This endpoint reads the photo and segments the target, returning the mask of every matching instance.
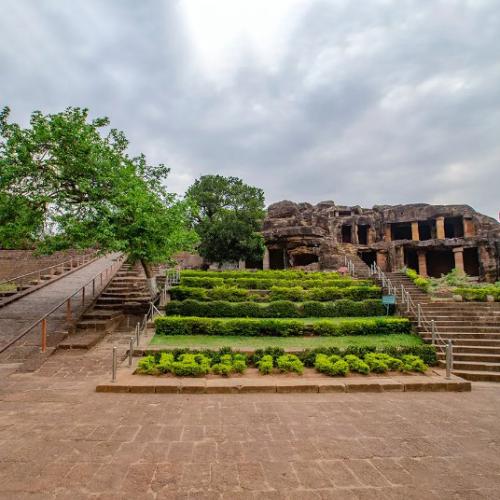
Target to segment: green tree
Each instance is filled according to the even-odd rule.
[[[0,114],[0,222],[10,221],[13,213],[21,214],[10,224],[2,225],[0,232],[0,247],[36,246],[42,253],[60,249],[97,247],[103,250],[115,250],[127,253],[131,259],[141,261],[148,277],[152,277],[151,264],[168,260],[175,251],[191,248],[198,238],[189,227],[191,216],[188,202],[179,200],[164,187],[170,169],[163,165],[149,166],[144,156],[129,157],[127,153],[128,142],[122,132],[112,129],[105,133],[110,121],[106,118],[89,119],[87,109],[69,108],[61,113],[45,115],[37,111],[32,114],[29,127],[25,128],[8,121],[9,109],[5,108]]]
[[[264,215],[264,193],[262,189],[245,184],[241,179],[234,177],[225,177],[218,175],[206,175],[195,181],[193,185],[187,190],[186,196],[197,208],[193,216],[194,227],[200,238],[199,253],[208,260],[215,262],[261,259],[264,251],[264,242],[260,232]]]

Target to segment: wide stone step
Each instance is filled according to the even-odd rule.
[[[86,320],[83,320],[78,322],[77,328],[81,330],[105,330],[107,329],[109,325],[109,321],[104,319],[90,319]]]
[[[496,382],[500,382],[500,373],[487,371],[473,370],[458,369],[454,369],[453,374],[457,376],[465,379],[471,381],[481,381]]]
[[[472,340],[500,340],[500,333],[493,333],[471,332],[465,332],[461,333],[453,332],[441,332],[440,330],[439,335],[444,339],[449,339],[453,340],[457,339]],[[431,339],[431,333],[426,332],[421,334],[420,336],[425,339]]]
[[[93,310],[84,314],[83,317],[84,320],[94,320],[98,319],[103,320],[109,320],[121,315],[121,311],[115,309],[101,310],[97,310],[93,309]]]
[[[445,333],[484,333],[486,334],[491,333],[500,335],[500,327],[497,325],[490,326],[486,325],[469,324],[471,325],[459,326],[440,326],[438,325],[437,329],[440,334]],[[417,327],[418,331],[427,331],[422,327]]]
[[[479,371],[486,372],[498,372],[500,376],[500,363],[479,362],[467,361],[454,361],[453,366],[454,370]]]
[[[475,347],[491,347],[493,348],[500,347],[500,339],[462,339],[464,338],[459,339],[455,339],[451,338],[454,345],[468,346]],[[422,336],[422,339],[428,343],[431,343],[431,339],[430,335],[426,336]],[[445,340],[449,340],[444,337],[443,338]]]
[[[500,343],[496,346],[490,346],[464,345],[460,344],[452,346],[454,353],[460,353],[475,354],[500,355]]]
[[[485,363],[498,364],[500,367],[500,354],[490,354],[468,353],[463,353],[457,352],[457,348],[453,348],[453,359],[454,363],[459,362],[472,362]],[[438,359],[445,359],[445,353],[440,352],[439,350],[438,355]]]

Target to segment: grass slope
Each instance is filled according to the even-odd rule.
[[[168,347],[180,347],[184,348],[191,347],[216,349],[221,347],[244,348],[256,349],[270,347],[279,347],[287,349],[295,348],[300,349],[322,347],[337,347],[342,348],[349,345],[364,346],[415,346],[424,343],[421,339],[415,335],[393,334],[389,335],[355,336],[329,337],[250,337],[228,336],[207,336],[199,335],[177,336],[155,335],[149,344]]]

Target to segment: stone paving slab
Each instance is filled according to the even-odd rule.
[[[438,369],[429,369],[430,374],[373,376],[329,377],[307,368],[303,376],[291,374],[275,375],[258,375],[255,369],[247,370],[248,374],[232,377],[216,377],[212,376],[198,378],[163,376],[135,375],[134,371],[138,360],[134,359],[132,367],[121,367],[118,371],[116,382],[102,381],[96,385],[96,392],[130,392],[209,394],[266,393],[285,393],[372,392],[438,392],[442,391],[455,392],[471,391],[470,382],[453,375],[448,381],[445,377],[445,371]]]

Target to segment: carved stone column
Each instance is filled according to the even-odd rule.
[[[463,247],[458,247],[453,249],[454,258],[455,264],[455,269],[457,269],[460,273],[464,273],[464,266]]]
[[[420,239],[419,231],[418,222],[415,221],[411,223],[412,236],[412,240],[417,241],[421,240]]]
[[[263,270],[269,270],[270,268],[270,258],[269,251],[267,247],[265,247],[265,249],[263,259]]]
[[[418,261],[419,271],[418,271],[420,275],[425,277],[428,276],[427,269],[426,255],[426,251],[424,250],[417,250]]]
[[[445,239],[444,219],[445,218],[441,216],[436,218],[436,238],[439,239]]]

